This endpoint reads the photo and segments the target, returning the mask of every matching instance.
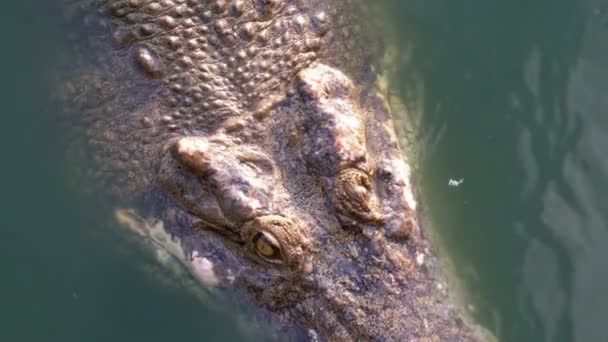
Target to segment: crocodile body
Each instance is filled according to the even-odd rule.
[[[432,251],[420,225],[410,180],[410,169],[394,137],[390,111],[378,88],[384,50],[382,39],[370,18],[373,9],[349,0],[107,0],[67,6],[69,17],[84,18],[90,30],[88,40],[75,52],[72,79],[60,88],[60,95],[69,112],[76,114],[70,121],[79,129],[72,153],[84,160],[79,174],[97,193],[115,197],[120,205],[136,206],[136,211],[117,211],[117,218],[143,238],[150,238],[177,258],[204,287],[236,289],[282,329],[303,331],[305,336],[324,341],[478,341],[479,335],[451,299],[431,265]],[[153,217],[171,239],[160,241],[141,217]]]

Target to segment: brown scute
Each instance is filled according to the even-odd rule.
[[[162,74],[162,65],[160,61],[157,56],[153,55],[148,49],[144,48],[139,48],[136,53],[136,60],[138,64],[145,74],[152,78],[159,78]]]
[[[259,1],[162,1],[110,1],[111,13],[116,17],[116,44],[124,49],[140,45],[136,58],[144,73],[157,79],[162,73],[164,85],[155,93],[164,105],[182,114],[201,126],[216,125],[228,118],[250,113],[260,100],[278,92],[284,91],[295,73],[319,57],[317,52],[322,44],[318,42],[319,35],[309,16],[319,15],[299,10],[296,1],[269,0]],[[204,110],[204,117],[200,113],[196,108]]]

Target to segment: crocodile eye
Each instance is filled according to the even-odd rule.
[[[255,248],[255,252],[261,257],[270,261],[276,260],[281,258],[280,248],[279,244],[273,236],[266,232],[262,232],[257,234],[252,241]]]
[[[351,217],[365,221],[376,221],[380,219],[379,214],[376,209],[377,205],[375,198],[373,194],[372,181],[370,177],[366,172],[353,168],[341,171],[336,181],[334,188],[334,204],[341,213]]]
[[[272,264],[283,265],[296,270],[300,269],[307,244],[305,236],[301,227],[296,221],[282,216],[274,215],[269,215],[265,216],[259,216],[245,223],[241,228],[242,239],[245,241],[245,247],[254,255],[256,259],[261,259]]]

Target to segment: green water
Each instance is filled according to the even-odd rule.
[[[608,190],[606,154],[608,150],[608,3],[604,1],[551,0],[501,1],[408,1],[394,1],[392,20],[397,23],[402,53],[398,92],[406,98],[410,110],[419,118],[418,145],[421,160],[418,176],[427,211],[446,250],[477,309],[477,317],[503,341],[608,341],[608,329],[605,322],[608,313],[608,250],[604,247],[608,240]],[[450,178],[465,180],[459,187],[448,187]]]
[[[130,251],[117,234],[111,234],[111,213],[108,209],[82,200],[78,193],[70,190],[61,142],[66,133],[57,127],[56,118],[61,116],[48,105],[49,70],[56,62],[52,59],[66,42],[66,27],[62,25],[61,0],[45,1],[15,1],[3,9],[2,32],[4,46],[2,50],[2,142],[2,217],[0,303],[0,341],[60,341],[64,342],[89,341],[209,341],[244,340],[244,333],[235,329],[235,319],[225,314],[219,314],[202,305],[194,296],[176,287],[167,286],[144,270],[151,263],[138,253]]]
[[[392,92],[402,97],[415,123],[412,130],[419,164],[416,169],[416,180],[443,254],[450,260],[478,320],[504,341],[608,341],[608,297],[603,291],[608,288],[608,199],[608,164],[604,159],[608,143],[608,2],[563,0],[480,0],[458,1],[420,0],[387,0],[387,26],[393,27],[398,42],[397,71],[394,75]],[[234,318],[208,309],[187,292],[166,285],[141,270],[141,261],[111,234],[108,210],[80,200],[79,194],[69,189],[62,157],[62,131],[55,125],[56,114],[46,101],[49,84],[46,71],[54,64],[51,57],[64,42],[65,28],[61,26],[60,1],[27,1],[5,4],[2,23],[2,149],[2,203],[0,341],[214,341],[241,340],[247,335],[235,328]],[[449,187],[449,179],[464,179],[459,187]]]

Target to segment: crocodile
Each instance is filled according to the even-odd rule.
[[[253,314],[269,318],[279,331],[300,331],[289,338],[325,341],[475,341],[484,339],[481,329],[469,319],[443,282],[427,233],[423,228],[411,179],[411,167],[395,136],[384,80],[386,48],[373,2],[342,0],[78,0],[66,3],[66,19],[84,22],[83,33],[75,39],[80,45],[69,52],[69,77],[56,90],[75,133],[69,155],[79,160],[75,174],[95,195],[112,197],[117,205],[116,220],[139,238],[179,262],[202,287],[218,290],[229,289],[256,307]]]

